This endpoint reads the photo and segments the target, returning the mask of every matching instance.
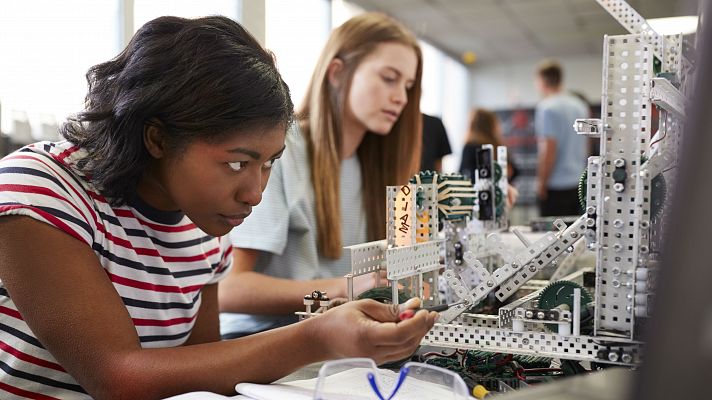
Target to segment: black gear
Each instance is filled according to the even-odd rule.
[[[555,308],[562,305],[566,304],[571,312],[573,312],[574,304],[574,289],[581,289],[581,316],[583,320],[589,312],[586,306],[593,301],[589,292],[583,287],[572,281],[561,280],[548,284],[540,293],[538,303],[538,308],[548,310]],[[557,324],[546,324],[547,329],[553,331],[557,330]]]

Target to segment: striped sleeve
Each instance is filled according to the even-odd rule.
[[[233,247],[230,239],[227,235],[222,237],[218,238],[219,244],[220,244],[221,256],[220,260],[218,264],[214,269],[214,275],[207,284],[213,284],[218,282],[224,278],[230,270],[232,266],[233,255],[232,251]]]
[[[23,215],[48,224],[91,246],[94,240],[95,216],[89,197],[76,176],[70,172],[65,165],[49,153],[40,152],[30,148],[25,149],[11,154],[0,161],[0,216],[11,215]]]

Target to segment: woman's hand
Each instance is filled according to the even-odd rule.
[[[506,205],[507,209],[511,209],[514,205],[516,203],[518,196],[519,198],[519,193],[517,189],[513,186],[510,184],[507,185],[507,190]]]
[[[425,334],[431,329],[438,316],[436,312],[419,311],[411,318],[404,321],[399,321],[399,313],[405,309],[415,309],[420,307],[420,299],[414,298],[401,305],[383,304],[370,299],[348,302],[336,308],[331,309],[316,318],[319,323],[314,325],[317,330],[315,334],[326,348],[329,358],[367,357],[375,360],[377,364],[389,361],[399,360],[409,356],[416,350]]]

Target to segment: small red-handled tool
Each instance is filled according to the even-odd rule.
[[[404,320],[412,318],[417,311],[423,310],[441,312],[446,310],[453,306],[459,305],[465,303],[462,301],[450,304],[443,304],[434,306],[415,309],[407,309],[403,311],[399,314],[399,320],[403,321]]]

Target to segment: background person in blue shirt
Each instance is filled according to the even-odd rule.
[[[585,103],[578,98],[562,91],[563,73],[561,66],[555,61],[544,61],[537,67],[536,86],[543,98],[537,106],[535,113],[535,132],[538,140],[537,191],[541,216],[553,216],[578,215],[582,213],[578,201],[577,188],[579,178],[587,163],[587,139],[577,134],[572,126],[577,118],[586,118],[589,112]]]

